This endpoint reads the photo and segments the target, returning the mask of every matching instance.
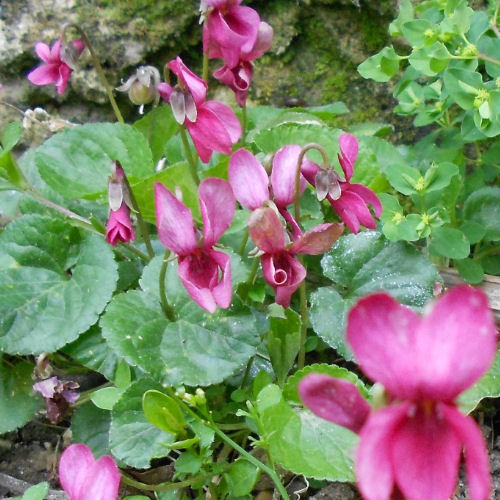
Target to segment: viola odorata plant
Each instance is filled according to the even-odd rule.
[[[390,497],[417,500],[446,500],[451,497],[456,486],[462,451],[465,457],[465,467],[471,500],[487,500],[491,491],[487,449],[479,427],[472,418],[461,413],[456,402],[458,396],[480,378],[492,363],[497,347],[497,330],[484,292],[463,284],[448,291],[421,317],[385,293],[374,294],[360,300],[348,314],[347,337],[362,371],[385,389],[385,401],[372,410],[353,383],[320,374],[310,374],[300,382],[299,391],[304,404],[320,417],[359,433],[355,470],[359,488],[365,500],[382,500]]]

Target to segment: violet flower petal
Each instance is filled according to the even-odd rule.
[[[59,79],[59,66],[54,63],[52,64],[44,64],[36,68],[30,72],[27,76],[28,80],[32,83],[36,85],[45,85],[49,84],[54,83]]]
[[[269,200],[269,178],[264,168],[254,155],[245,149],[238,149],[231,157],[229,162],[228,177],[236,199],[244,207],[253,210],[262,206],[265,201]]]
[[[59,479],[62,487],[69,496],[71,500],[82,500],[85,489],[89,486],[89,479],[89,474],[94,464],[94,458],[91,451],[86,445],[80,444],[71,444],[62,454],[59,463]]]
[[[349,429],[355,433],[359,433],[369,415],[371,407],[354,384],[346,380],[339,378],[334,378],[328,375],[317,373],[312,373],[307,375],[299,382],[298,391],[303,402],[310,410],[318,416],[324,419]]]
[[[181,202],[165,187],[160,183],[155,183],[155,206],[158,234],[161,241],[167,248],[179,255],[187,255],[193,252],[197,247],[197,239],[194,229],[191,211]]]
[[[339,137],[339,144],[341,152],[338,156],[338,158],[344,172],[346,181],[350,180],[353,174],[354,169],[354,165],[356,161],[358,155],[359,147],[357,138],[353,135],[345,133]]]
[[[252,212],[249,217],[248,222],[249,235],[258,248],[263,251],[270,254],[280,252],[285,249],[285,242],[284,229],[280,219],[274,210],[269,207],[260,207]]]
[[[205,179],[201,182],[198,190],[201,213],[204,225],[203,231],[204,239],[203,244],[204,248],[211,248],[229,227],[233,219],[235,208],[235,199],[230,184],[226,180],[212,177]]]
[[[300,236],[293,244],[289,251],[292,253],[296,253],[312,255],[319,255],[328,251],[334,243],[342,234],[344,229],[344,225],[340,223],[323,223],[312,228]]]

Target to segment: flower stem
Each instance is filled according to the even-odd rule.
[[[154,250],[153,250],[146,223],[143,218],[136,199],[126,176],[124,176],[124,180],[130,199],[132,205],[136,215],[139,228],[149,256],[152,259],[155,255]]]
[[[203,61],[202,78],[204,81],[208,83],[209,73],[209,60],[208,55],[204,50],[203,55]]]
[[[168,264],[168,259],[170,255],[170,250],[166,250],[160,271],[159,276],[159,291],[161,304],[163,311],[168,319],[172,322],[176,320],[176,316],[173,308],[169,304],[166,297],[165,288],[165,282],[166,272]]]
[[[197,164],[192,154],[185,128],[182,126],[180,126],[180,133],[184,148],[185,152],[188,162],[191,174],[196,184],[199,185],[200,181],[197,171]]]
[[[242,146],[244,146],[246,142],[246,138],[247,120],[247,114],[246,101],[245,103],[241,109],[242,113],[242,124],[241,122],[242,130],[242,134],[241,138]]]
[[[63,29],[63,40],[65,32],[69,28],[73,28],[77,30],[82,38],[86,47],[88,48],[92,58],[94,65],[99,76],[101,80],[105,87],[109,100],[114,112],[117,119],[120,123],[124,123],[124,119],[114,98],[112,88],[109,83],[107,79],[104,71],[89,39],[86,34],[80,26],[73,23],[71,23],[66,25]]]
[[[247,228],[240,244],[240,246],[238,250],[239,255],[242,256],[243,256],[245,251],[246,245],[248,241],[249,235],[248,228]]]
[[[477,57],[484,60],[492,63],[498,65],[500,65],[500,60],[497,59],[489,56],[483,53],[478,53]]]
[[[299,288],[300,313],[301,319],[300,341],[298,357],[297,364],[297,369],[300,370],[304,368],[305,362],[305,346],[307,334],[307,328],[308,312],[307,305],[306,284],[306,280],[304,279],[301,284]],[[302,264],[302,257],[299,255],[299,260]]]

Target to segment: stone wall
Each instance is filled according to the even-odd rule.
[[[64,23],[78,23],[87,33],[94,45],[112,85],[116,86],[140,64],[153,64],[159,67],[178,54],[196,71],[201,71],[201,31],[198,21],[198,0],[2,0],[0,8],[0,82],[5,86],[1,98],[23,109],[40,105],[50,112],[72,121],[79,122],[113,119],[110,107],[106,105],[106,94],[86,51],[74,73],[65,95],[57,96],[54,86],[36,87],[26,80],[26,74],[38,63],[33,47],[39,39],[50,43],[57,39]],[[275,38],[271,51],[258,61],[251,96],[252,101],[282,105],[316,105],[343,99],[351,110],[350,121],[390,119],[391,100],[388,86],[365,81],[356,72],[357,65],[387,43],[387,26],[397,13],[396,0],[256,0],[245,2],[258,10],[262,19],[274,26]],[[128,117],[137,112],[128,102],[125,95],[118,95],[119,103]],[[16,117],[16,111],[0,105],[0,123]],[[213,69],[219,62],[212,61]]]

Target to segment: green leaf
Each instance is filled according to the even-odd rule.
[[[377,54],[369,58],[358,66],[358,71],[364,79],[372,79],[378,82],[386,82],[399,71],[399,57],[392,46],[383,49]]]
[[[109,439],[109,432],[111,421],[111,413],[97,407],[93,404],[89,402],[76,407],[71,422],[72,437],[74,442],[86,444],[91,450],[96,459],[108,454],[110,454]]]
[[[111,173],[111,165],[113,160],[119,160],[132,185],[154,173],[154,167],[151,151],[146,140],[142,134],[131,126],[117,123],[96,123],[75,127],[54,135],[36,150],[35,162],[42,178],[51,188],[67,198],[76,199],[84,197],[95,197],[107,192],[108,178]]]
[[[4,150],[2,153],[12,150],[18,142],[21,137],[23,130],[23,126],[21,122],[13,122],[6,125],[2,132],[1,136],[3,149]]]
[[[268,450],[273,460],[294,473],[317,479],[325,479],[333,481],[354,481],[352,457],[357,441],[356,435],[346,429],[326,421],[317,417],[307,410],[294,411],[283,398],[279,388],[275,385],[269,385],[260,392],[257,401],[257,407],[262,434],[268,445]]]
[[[10,368],[0,363],[0,434],[11,431],[22,426],[33,418],[36,413],[42,406],[42,399],[37,395],[35,395],[32,389],[33,384],[32,373],[34,366],[30,363],[23,361]]]
[[[143,394],[142,406],[143,411],[148,421],[156,427],[175,436],[178,434],[184,434],[184,430],[186,423],[184,416],[177,402],[171,397],[159,391],[153,390],[149,390]]]
[[[411,0],[402,0],[399,4],[399,13],[397,18],[390,24],[389,28],[389,32],[391,36],[402,36],[402,25],[407,22],[414,18],[414,12]]]
[[[120,398],[124,390],[113,387],[107,387],[100,389],[93,392],[90,398],[91,400],[98,408],[106,410],[112,410],[114,406]]]
[[[89,233],[82,235],[68,224],[60,220],[29,214],[13,221],[0,236],[0,252],[9,255],[16,261],[7,268],[0,269],[0,350],[14,354],[35,354],[54,351],[74,340],[94,323],[111,297],[117,281],[117,267],[110,248],[101,237]]]
[[[486,233],[486,229],[480,224],[472,221],[464,221],[462,225],[459,228],[466,236],[470,244],[474,244],[479,242],[484,237]]]
[[[133,188],[136,199],[144,219],[156,225],[154,190],[154,183],[159,182],[175,193],[177,188],[181,188],[183,203],[190,208],[196,218],[200,217],[197,186],[193,180],[187,163],[184,161],[170,166],[134,185]]]
[[[461,276],[467,283],[474,284],[478,284],[482,282],[484,278],[484,272],[483,268],[480,263],[470,258],[466,259],[460,260],[455,260],[454,265],[458,270]]]
[[[446,46],[440,42],[435,42],[430,47],[426,47],[413,51],[409,58],[409,62],[413,67],[426,76],[434,76],[446,69],[451,58],[450,54],[446,48]]]
[[[410,167],[403,163],[397,164],[390,164],[386,166],[386,172],[387,178],[393,188],[405,195],[411,195],[418,192],[416,188],[417,185],[421,176],[420,172],[415,168]]]
[[[328,253],[323,256],[321,263],[325,276],[333,281],[338,289],[344,288],[342,295],[330,287],[320,288],[311,294],[310,320],[314,330],[327,344],[336,349],[345,357],[352,360],[352,354],[345,342],[345,328],[347,311],[360,298],[367,294],[379,291],[385,291],[404,304],[419,308],[433,298],[433,288],[436,281],[442,281],[436,269],[426,257],[410,245],[402,242],[392,243],[385,239],[380,233],[373,231],[365,231],[356,235],[348,235],[339,239]]]
[[[500,240],[500,187],[484,187],[472,193],[465,202],[464,209],[464,216],[467,221],[471,221],[479,224],[486,229],[485,239],[490,240]]]
[[[466,110],[473,109],[475,98],[479,90],[484,88],[481,73],[455,68],[449,68],[444,74],[444,81],[446,90],[459,106]]]
[[[123,394],[121,398],[113,407],[110,431],[110,445],[113,455],[131,467],[142,468],[147,468],[153,458],[160,458],[168,455],[169,451],[163,444],[174,442],[174,436],[159,429],[148,422],[142,410],[142,399],[145,392],[151,389],[161,391],[162,387],[151,380],[144,378],[133,383]]]
[[[439,33],[439,31],[435,25],[426,19],[414,19],[402,24],[402,33],[403,35],[413,47],[417,47],[419,48],[430,44],[436,40]]]
[[[177,275],[175,262],[168,265],[166,276],[167,300],[175,309],[179,320],[170,323],[161,310],[158,293],[158,279],[162,258],[158,257],[146,267],[140,283],[143,291],[133,291],[115,295],[101,321],[104,336],[113,350],[130,364],[138,366],[162,384],[175,385],[205,386],[218,383],[245,366],[248,360],[255,352],[259,337],[254,316],[246,307],[239,305],[236,300],[230,310],[220,310],[213,314],[207,313],[188,296]]]
[[[500,60],[500,39],[484,36],[479,40],[478,47],[481,52],[490,57],[497,60]],[[484,62],[486,71],[492,78],[496,78],[500,76],[500,66],[487,60]]]
[[[487,372],[470,388],[459,396],[458,401],[460,408],[464,411],[470,413],[479,403],[483,399],[487,397],[496,398],[500,396],[500,354],[498,351],[493,363]]]
[[[279,384],[282,384],[292,367],[300,347],[301,329],[301,319],[299,314],[289,308],[283,310],[283,317],[269,314],[269,319],[270,329],[268,333],[266,346],[271,360],[271,362]]]
[[[319,373],[329,375],[334,378],[341,378],[349,381],[355,384],[358,388],[363,396],[368,399],[369,395],[368,389],[363,382],[359,379],[357,375],[345,368],[330,364],[322,364],[319,363],[315,364],[309,365],[296,372],[288,379],[286,384],[283,389],[283,395],[289,403],[297,404],[301,404],[301,400],[298,391],[298,384],[305,376],[311,373]]]
[[[441,191],[449,185],[453,177],[459,174],[459,170],[457,166],[450,162],[444,162],[437,164],[433,163],[429,169],[426,172],[424,176],[425,185],[424,190],[426,193],[436,191]]]
[[[457,229],[446,226],[440,226],[432,229],[430,242],[428,248],[431,254],[437,255],[454,259],[464,259],[470,254],[470,244],[464,233]]]
[[[143,117],[135,122],[133,126],[142,133],[149,143],[153,156],[153,162],[156,164],[166,153],[166,147],[168,142],[179,130],[179,124],[175,121],[170,105],[164,104],[152,110]]]
[[[260,475],[260,469],[243,458],[233,463],[230,468],[229,471],[224,473],[223,476],[227,484],[231,497],[242,497],[251,493]]]
[[[46,482],[42,482],[38,484],[33,486],[32,486],[25,491],[22,497],[22,500],[43,500],[46,496],[49,490],[49,484]]]
[[[118,362],[118,358],[105,341],[102,336],[100,328],[94,324],[88,331],[81,335],[73,342],[65,346],[62,351],[89,369],[99,372],[109,380],[113,379]]]

